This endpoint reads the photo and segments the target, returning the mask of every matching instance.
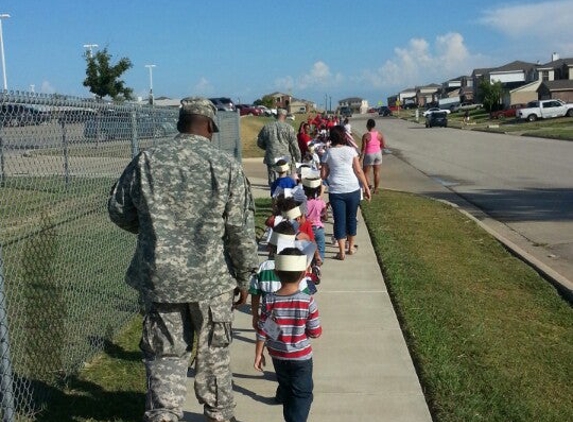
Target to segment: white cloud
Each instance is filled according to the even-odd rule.
[[[327,64],[322,61],[316,61],[308,72],[298,77],[286,76],[275,80],[275,85],[277,89],[287,91],[291,90],[300,91],[310,88],[329,88],[339,86],[345,78],[339,73],[333,74]]]
[[[56,91],[56,89],[52,86],[50,82],[46,81],[43,81],[41,85],[40,92],[40,93],[49,94],[54,94]]]
[[[483,25],[493,29],[514,39],[532,40],[535,45],[548,50],[557,50],[565,54],[573,52],[573,0],[553,0],[549,1],[527,4],[500,6],[485,10],[482,17],[477,21]],[[530,48],[537,48],[531,45]]]
[[[204,77],[201,77],[197,84],[193,87],[193,94],[196,95],[201,95],[206,96],[210,95],[213,91],[213,87],[209,80]]]
[[[452,32],[444,35],[437,36],[433,45],[426,40],[419,38],[411,39],[406,47],[394,49],[395,56],[388,60],[378,69],[363,71],[361,76],[357,78],[357,82],[368,83],[374,88],[394,88],[403,89],[407,87],[430,83],[439,83],[458,76],[469,74],[479,63],[485,61],[482,55],[471,55],[464,43],[462,34]]]

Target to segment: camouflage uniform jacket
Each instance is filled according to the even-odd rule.
[[[136,250],[126,276],[126,283],[142,292],[144,300],[163,303],[176,303],[193,302],[213,297],[237,287],[248,288],[250,276],[258,268],[258,261],[254,222],[254,205],[249,184],[239,163],[225,153],[215,148],[208,139],[197,135],[179,134],[171,141],[148,151],[143,151],[131,161],[112,190],[108,203],[109,216],[116,225],[138,235]]]
[[[277,159],[283,156],[287,156],[291,157],[293,163],[297,162],[301,162],[301,154],[298,145],[296,134],[292,126],[287,123],[277,121],[268,124],[263,127],[259,133],[257,141],[257,146],[265,151],[264,163],[268,166],[274,165]]]

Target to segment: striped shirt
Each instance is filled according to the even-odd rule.
[[[257,332],[257,340],[266,341],[266,345],[271,357],[281,360],[304,360],[312,358],[312,350],[309,337],[314,338],[320,336],[322,332],[317,305],[312,296],[302,292],[298,292],[291,295],[277,295],[273,293],[263,296],[262,311]],[[270,317],[280,326],[280,334],[276,340],[267,335],[265,331],[265,321]]]

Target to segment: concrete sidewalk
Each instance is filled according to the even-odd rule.
[[[331,224],[326,223],[327,249],[325,262],[322,268],[322,281],[315,296],[319,309],[324,334],[318,339],[313,340],[315,396],[309,420],[315,422],[371,421],[376,422],[428,422],[432,420],[414,367],[386,288],[366,227],[360,222],[356,240],[358,252],[342,261],[333,259],[337,249],[328,245],[332,229]],[[282,406],[273,404],[276,387],[272,365],[267,353],[267,366],[264,376],[253,369],[255,335],[251,325],[250,309],[246,307],[235,314],[232,356],[235,396],[237,404],[236,417],[239,422],[282,422]],[[261,159],[245,159],[243,163],[256,197],[269,197],[269,192],[266,183],[266,169]],[[203,422],[202,408],[194,397],[192,376],[190,376],[184,421]]]

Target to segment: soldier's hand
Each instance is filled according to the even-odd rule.
[[[238,295],[238,299],[234,302],[233,303],[233,309],[235,309],[246,302],[248,295],[248,291],[245,289],[235,288],[234,292],[234,296],[237,297]]]

